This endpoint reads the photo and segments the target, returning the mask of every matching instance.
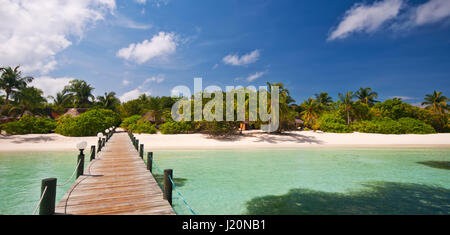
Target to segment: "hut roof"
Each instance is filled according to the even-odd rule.
[[[296,124],[304,124],[304,121],[298,118],[296,118],[295,121]]]
[[[87,111],[89,109],[85,108],[71,108],[67,110],[64,114],[65,115],[69,115],[73,117],[79,116],[81,114]]]
[[[142,116],[141,120],[148,121],[155,123],[157,122],[156,118],[157,114],[157,111],[153,110],[150,110]],[[164,122],[166,121],[165,117],[160,117],[160,120],[158,120]]]

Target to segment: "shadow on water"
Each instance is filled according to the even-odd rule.
[[[164,183],[164,175],[160,174],[153,174],[154,177],[161,189],[163,189]],[[178,187],[183,187],[185,184],[187,180],[188,179],[182,178],[176,178],[176,176],[173,180],[177,188]]]
[[[450,170],[450,161],[427,161],[423,162],[418,162],[416,163],[421,164],[434,168]]]
[[[450,190],[445,188],[417,184],[386,182],[374,182],[365,184],[367,189],[361,191],[345,193],[334,193],[317,191],[299,188],[290,190],[287,194],[279,196],[270,196],[257,197],[247,202],[247,214],[255,214],[259,215],[274,214],[348,214],[450,214]]]

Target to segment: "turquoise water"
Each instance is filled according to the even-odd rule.
[[[174,178],[181,178],[181,186],[177,188],[197,214],[359,214],[450,214],[450,171],[430,167],[416,162],[429,161],[450,161],[450,149],[324,149],[238,151],[229,150],[217,151],[155,151],[154,160],[160,169],[170,168],[174,169]],[[190,214],[180,199],[175,201],[175,210],[180,214]]]
[[[317,149],[236,151],[232,150],[202,151],[197,150],[177,151],[154,151],[154,161],[160,169],[173,168],[177,188],[197,214],[359,214],[450,214],[450,170],[440,169],[417,163],[424,161],[450,161],[450,149],[334,149],[324,148]],[[55,176],[60,184],[70,177],[76,165],[76,152],[52,152],[50,153],[0,153],[0,214],[31,214],[39,198],[40,190],[40,180]],[[174,208],[178,214],[191,214],[174,191]],[[57,202],[70,187],[71,183],[57,189]]]
[[[64,183],[72,174],[77,164],[77,152],[17,152],[15,153],[0,153],[0,214],[32,214],[40,197],[41,179],[50,178],[56,177],[58,180],[58,184]],[[70,187],[74,179],[66,185],[57,188],[57,201],[59,201]]]

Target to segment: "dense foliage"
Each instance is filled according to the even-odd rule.
[[[22,75],[18,67],[0,68],[0,101],[1,105],[0,112],[2,122],[14,121],[0,126],[10,134],[29,133],[47,133],[53,130],[63,135],[70,136],[94,135],[113,125],[118,125],[123,118],[121,127],[140,133],[155,133],[158,129],[164,134],[191,133],[204,133],[212,135],[230,135],[238,132],[243,122],[211,121],[205,113],[204,119],[199,121],[173,122],[170,114],[172,106],[180,98],[164,97],[153,97],[143,94],[136,99],[121,103],[114,92],[106,92],[101,96],[93,96],[94,87],[82,80],[73,80],[54,97],[43,97],[43,91],[28,85],[34,78]],[[450,131],[448,98],[441,92],[435,91],[430,94],[426,94],[420,107],[405,102],[397,98],[378,101],[378,93],[369,88],[363,88],[338,94],[338,100],[334,101],[327,92],[320,92],[300,103],[296,104],[289,91],[282,83],[267,83],[267,91],[237,88],[231,92],[244,92],[246,125],[256,128],[272,122],[263,122],[261,116],[251,117],[248,108],[252,101],[250,97],[258,96],[266,92],[268,103],[267,112],[271,113],[271,101],[279,102],[279,132],[297,129],[298,125],[303,129],[321,130],[327,132],[345,133],[355,131],[372,133],[401,134],[411,133],[422,134]],[[202,108],[208,107],[214,116],[217,107],[207,105],[221,93],[203,93]],[[70,108],[85,108],[90,110],[77,117],[61,116]],[[279,90],[279,98],[271,97],[271,91],[275,85]],[[222,92],[224,106],[223,119],[226,120],[226,92]],[[34,119],[34,116],[58,118],[57,122],[43,118]],[[234,102],[234,118],[237,119],[237,98]],[[193,107],[190,116],[194,118]]]
[[[120,126],[120,127],[125,129],[128,130],[129,130],[129,126],[135,124],[139,123],[138,122],[141,118],[141,116],[139,115],[135,115],[128,117],[124,119],[123,120]]]
[[[108,128],[112,126],[116,126],[120,123],[120,119],[119,115],[114,112],[110,110],[100,109],[94,109],[80,115],[76,117],[71,117],[67,115],[63,116],[59,118],[57,127],[55,132],[65,136],[94,136]]]
[[[156,129],[155,125],[148,121],[142,122],[141,121],[134,124],[132,124],[128,126],[128,130],[132,131],[134,133],[143,134],[141,133],[148,134],[153,134],[157,133],[157,129]]]
[[[193,127],[191,123],[192,122],[185,122],[183,121],[179,122],[169,121],[159,126],[159,129],[162,134],[175,134],[188,133],[192,131],[193,131]]]
[[[388,117],[382,118],[375,118],[374,120],[366,121],[362,121],[352,126],[352,128],[356,131],[367,133],[392,134],[427,134],[436,133],[433,127],[421,121],[411,118],[401,118],[397,120],[394,120]]]
[[[336,113],[327,113],[323,115],[318,119],[318,129],[319,129],[325,132],[343,133],[347,133],[352,132],[352,130],[348,125],[347,126],[345,121],[341,116]]]
[[[24,115],[17,121],[10,122],[0,125],[0,129],[4,130],[9,134],[44,134],[49,133],[56,128],[56,122],[49,118],[40,117],[36,117],[28,115]]]

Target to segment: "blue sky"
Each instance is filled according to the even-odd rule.
[[[407,1],[403,0],[356,1],[350,0],[331,1],[327,0],[305,1],[291,0],[146,0],[125,1],[119,0],[82,0],[74,6],[63,5],[59,0],[51,0],[44,6],[28,6],[20,0],[0,0],[5,10],[0,10],[0,31],[4,36],[0,36],[0,51],[6,49],[8,53],[0,53],[0,65],[22,64],[26,73],[37,78],[36,85],[48,94],[52,94],[71,79],[83,79],[94,86],[96,96],[108,91],[115,91],[125,101],[145,92],[155,96],[169,95],[172,88],[178,85],[186,85],[193,88],[193,77],[203,77],[203,85],[233,86],[264,85],[267,81],[284,83],[298,103],[318,92],[326,91],[335,99],[338,93],[369,86],[379,93],[381,101],[399,95],[412,104],[421,102],[425,94],[437,89],[449,95],[450,88],[450,1],[442,0]],[[20,20],[12,15],[25,15]],[[37,24],[33,29],[29,29],[29,24]],[[32,17],[41,13],[43,17]]]

